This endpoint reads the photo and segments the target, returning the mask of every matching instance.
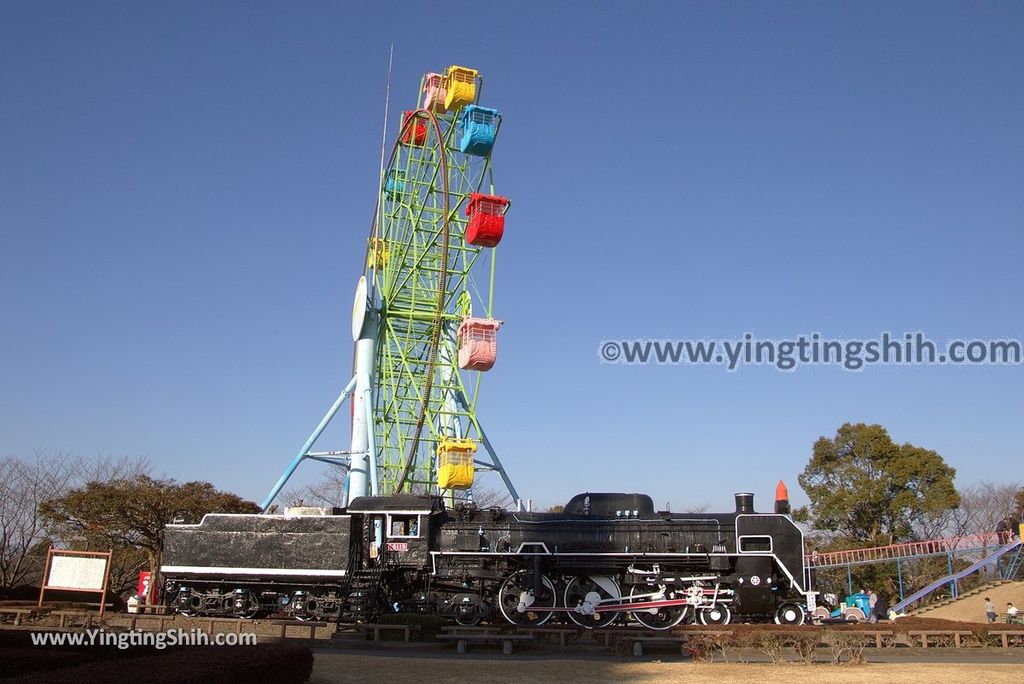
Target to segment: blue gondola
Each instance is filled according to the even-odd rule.
[[[405,184],[406,174],[404,170],[390,169],[387,174],[385,184],[385,193],[388,199],[394,199],[405,192]]]
[[[467,105],[462,110],[459,116],[459,121],[462,133],[459,145],[461,151],[468,154],[479,156],[485,156],[489,155],[493,147],[501,115],[497,110],[473,105]]]

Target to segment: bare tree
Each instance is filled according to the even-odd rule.
[[[967,533],[992,532],[1000,520],[1015,514],[1016,506],[1015,498],[1021,490],[1021,484],[1016,482],[1008,483],[996,483],[988,481],[982,481],[963,488],[961,494],[961,506],[965,517],[964,526]]]
[[[959,536],[969,533],[969,527],[967,511],[962,505],[955,508],[924,514],[914,522],[912,527],[913,537],[920,540],[936,539]]]
[[[63,452],[50,455],[36,449],[32,456],[22,458],[10,456],[0,459],[0,592],[6,592],[17,586],[34,583],[40,579],[47,549],[50,544],[70,541],[50,537],[38,513],[41,505],[64,495],[73,488],[91,481],[102,481],[130,476],[148,471],[149,466],[145,459],[128,457],[115,458],[99,454],[90,458],[82,458]]]
[[[80,486],[90,482],[101,482],[111,480],[130,480],[140,475],[151,475],[151,466],[147,458],[142,456],[132,457],[113,457],[102,454],[97,454],[90,458],[76,459],[77,463],[74,486]]]
[[[506,491],[500,491],[488,488],[474,487],[472,490],[473,500],[478,508],[495,508],[510,509],[513,504],[510,494]]]
[[[344,481],[347,470],[344,466],[332,466],[323,471],[318,481],[296,488],[290,488],[282,493],[280,499],[286,506],[302,506],[341,507],[345,504],[344,497]]]
[[[36,579],[41,570],[40,548],[44,558],[48,540],[38,513],[38,507],[42,502],[61,495],[74,484],[78,470],[76,460],[64,454],[48,457],[38,451],[30,458],[3,457],[0,461],[0,593]]]
[[[347,470],[344,466],[332,466],[323,471],[317,480],[307,485],[286,489],[280,496],[280,500],[284,506],[301,506],[342,507],[344,503],[344,481]],[[477,486],[472,489],[472,499],[478,508],[495,508],[510,509],[513,505],[512,497],[506,492]],[[460,498],[460,502],[470,497]]]

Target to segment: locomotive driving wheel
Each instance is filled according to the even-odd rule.
[[[610,607],[604,610],[599,609],[599,604],[606,599],[621,599],[621,591],[617,582],[610,576],[592,576],[583,575],[574,577],[567,585],[564,594],[564,606],[569,609],[568,616],[573,622],[587,629],[607,627],[619,617],[619,612]]]
[[[643,626],[653,630],[667,630],[683,621],[688,609],[687,605],[671,606],[632,611],[632,617]],[[648,586],[634,585],[631,590],[630,595],[634,600],[638,598],[648,598],[651,602],[683,598],[674,590],[669,590],[662,585],[654,587]]]
[[[545,575],[540,576],[539,590],[535,587],[531,573],[525,570],[520,570],[509,576],[503,583],[499,591],[498,600],[499,609],[507,621],[515,625],[528,626],[541,626],[553,615],[549,609],[556,607],[556,592],[553,582]]]

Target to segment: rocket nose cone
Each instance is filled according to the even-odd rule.
[[[777,501],[788,500],[788,491],[784,482],[781,479],[777,485],[775,498]]]

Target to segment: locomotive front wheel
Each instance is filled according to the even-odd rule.
[[[725,605],[718,605],[711,607],[703,608],[698,611],[698,619],[701,624],[706,625],[727,625],[731,620],[731,610]]]
[[[781,605],[776,609],[774,619],[775,623],[781,625],[800,625],[804,623],[805,619],[805,612],[798,604],[789,602]]]
[[[638,622],[645,627],[652,630],[666,630],[679,624],[686,616],[688,605],[656,608],[645,611],[640,610],[632,611],[631,615]],[[675,592],[663,592],[659,587],[653,587],[634,585],[630,593],[631,597],[647,597],[650,601],[678,598]]]
[[[598,604],[605,599],[621,599],[621,591],[617,582],[609,576],[576,576],[567,584],[564,594],[564,605],[571,610],[567,614],[572,621],[586,629],[601,628],[610,625],[618,618],[619,612],[610,607],[602,610]]]
[[[498,598],[498,606],[505,619],[512,624],[526,626],[540,626],[550,619],[552,613],[549,609],[556,606],[556,594],[553,582],[546,576],[540,576],[540,591],[535,590],[530,574],[525,570],[520,570],[509,576],[500,587]]]

